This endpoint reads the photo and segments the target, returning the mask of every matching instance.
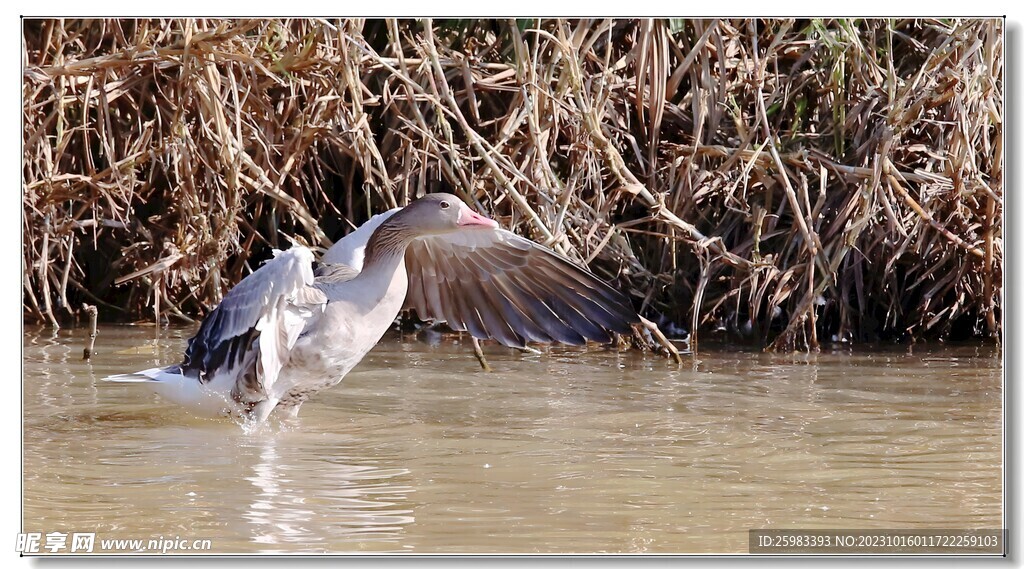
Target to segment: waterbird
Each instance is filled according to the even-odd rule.
[[[640,319],[626,296],[585,268],[546,247],[499,227],[496,221],[478,214],[454,194],[434,193],[374,217],[331,247],[314,270],[314,252],[300,245],[281,251],[231,289],[189,340],[181,364],[107,377],[108,381],[146,384],[162,397],[198,413],[240,417],[254,426],[265,422],[272,412],[287,419],[296,417],[303,402],[319,391],[337,384],[375,346],[405,307],[414,310],[420,319],[446,322],[450,328],[512,347],[525,347],[528,342],[580,345],[588,341],[611,342],[613,332],[627,335]]]

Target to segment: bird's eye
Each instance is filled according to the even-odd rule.
[[[450,203],[446,201],[441,201],[439,205],[441,209],[447,209],[450,207]]]

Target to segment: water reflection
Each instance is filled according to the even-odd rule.
[[[482,373],[462,345],[391,341],[378,348],[343,384],[309,401],[296,425],[276,424],[248,435],[231,421],[193,418],[132,386],[100,384],[101,376],[175,361],[190,330],[103,328],[93,362],[81,363],[82,332],[30,333],[25,340],[25,528],[44,532],[89,530],[108,537],[192,537],[213,539],[215,551],[590,552],[746,552],[748,528],[998,527],[1002,524],[1000,378],[998,353],[984,345],[909,353],[899,350],[778,355],[730,351],[701,353],[679,369],[656,357],[602,350],[556,350],[534,357],[494,348],[488,353],[495,373]]]
[[[254,463],[245,479],[253,486],[249,506],[242,516],[252,527],[253,542],[269,547],[259,547],[261,551],[289,551],[283,544],[297,544],[306,549],[332,550],[329,546],[350,542],[363,548],[385,544],[394,544],[393,550],[400,550],[399,542],[403,526],[413,522],[412,510],[402,508],[411,487],[396,484],[410,472],[403,469],[383,469],[340,462],[324,455],[294,459],[288,452],[291,432],[278,432],[255,441],[259,460]],[[279,446],[284,448],[283,454],[279,454]]]

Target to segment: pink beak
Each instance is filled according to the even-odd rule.
[[[491,219],[476,213],[467,206],[463,205],[462,210],[461,208],[457,224],[460,226],[482,226],[490,228],[494,228],[498,227],[497,222]]]

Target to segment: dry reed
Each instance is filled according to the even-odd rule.
[[[209,311],[229,287],[289,240],[324,247],[370,214],[436,189],[450,188],[503,223],[576,259],[624,287],[650,319],[708,333],[759,340],[774,349],[815,348],[822,342],[1001,336],[1003,24],[1001,20],[319,20],[139,20],[24,20],[24,317],[59,326],[84,302],[96,303],[104,319],[175,318],[188,321]]]

